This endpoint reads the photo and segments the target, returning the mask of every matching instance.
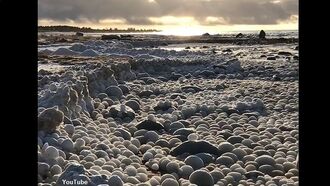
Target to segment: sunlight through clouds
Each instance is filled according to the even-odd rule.
[[[55,25],[61,23],[66,23],[73,26],[84,25],[89,25],[93,27],[115,27],[122,28],[127,27],[160,29],[165,26],[176,26],[182,28],[182,26],[192,26],[201,28],[207,26],[209,28],[213,27],[217,29],[225,27],[230,27],[234,28],[240,25],[249,25],[248,28],[258,25],[263,25],[268,27],[281,28],[285,25],[291,28],[298,27],[298,0],[179,0],[92,0],[38,0],[38,20],[39,25]]]

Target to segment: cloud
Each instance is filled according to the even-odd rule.
[[[153,22],[151,18],[158,18],[171,16],[174,17],[191,17],[202,25],[233,24],[275,24],[281,21],[289,20],[294,15],[298,15],[298,0],[179,0],[91,0],[38,0],[38,16],[39,20],[46,19],[46,20],[63,21],[72,20],[75,22],[81,22],[86,20],[97,23],[101,20],[108,19],[117,19],[124,20],[125,24],[140,25],[144,25],[161,24],[158,22]]]
[[[153,25],[157,24],[149,19],[150,18],[144,17],[127,17],[129,18],[125,18],[126,22],[130,24],[137,25]]]

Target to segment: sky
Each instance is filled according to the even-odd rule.
[[[171,32],[184,32],[188,30],[191,32],[204,32],[208,31],[212,33],[224,31],[249,30],[298,30],[298,0],[38,0],[38,24],[43,26],[48,25],[61,25],[82,26],[96,28],[118,28],[123,29],[131,27],[149,29],[157,29]]]

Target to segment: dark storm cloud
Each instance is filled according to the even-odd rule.
[[[146,17],[128,17],[124,19],[127,21],[125,22],[137,25],[154,25],[155,23],[151,21]]]
[[[215,17],[220,18],[228,24],[275,24],[280,20],[288,20],[290,16],[298,14],[298,0],[211,0],[155,0],[151,2],[147,0],[38,0],[38,15],[39,19],[48,19],[58,21],[70,20],[77,21],[88,20],[94,22],[104,19],[124,19],[127,24],[153,24],[148,17],[177,16],[193,16],[200,24],[211,25],[223,23],[223,21],[207,21],[206,17]]]

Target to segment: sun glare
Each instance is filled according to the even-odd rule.
[[[165,16],[161,17],[150,17],[149,20],[155,24],[162,25],[196,25],[199,23],[192,17],[180,17],[168,16]]]
[[[196,27],[174,27],[176,28],[172,28],[164,29],[161,33],[161,34],[168,35],[186,36],[200,35],[204,33],[204,30],[200,28]]]

